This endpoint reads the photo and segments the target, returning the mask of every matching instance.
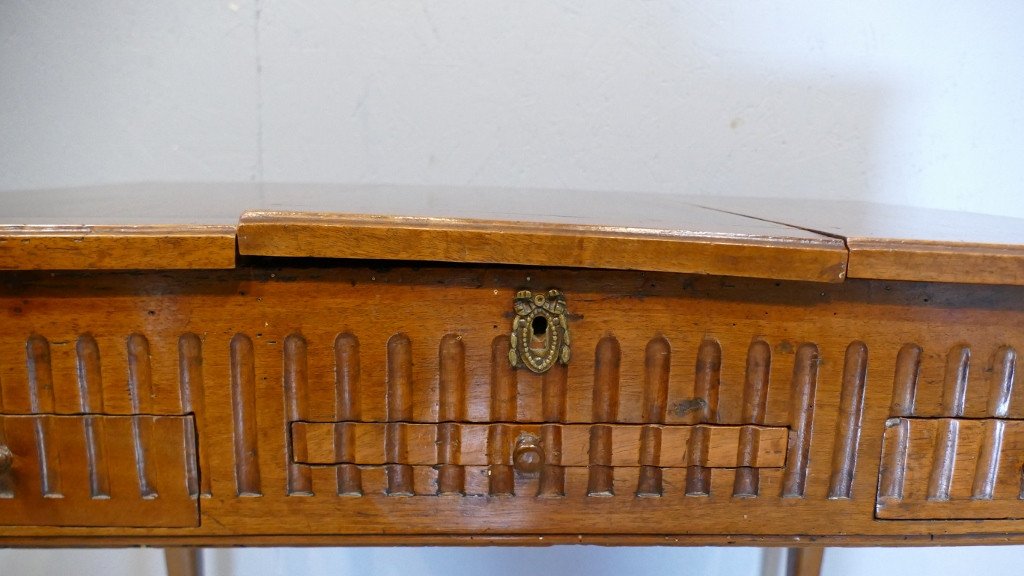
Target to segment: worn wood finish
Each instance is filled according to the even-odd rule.
[[[525,434],[540,436],[543,424],[478,424],[444,421],[440,424],[346,422],[342,423],[316,423],[293,421],[291,428],[293,462],[319,465],[350,464],[376,466],[394,463],[440,466],[455,464],[485,466],[491,464],[512,464],[512,457],[496,462],[487,458],[490,449],[488,439],[493,434],[492,427],[502,426],[513,439]],[[741,464],[737,456],[741,429],[735,426],[657,426],[661,442],[661,450],[650,456],[640,451],[642,433],[650,426],[565,424],[557,425],[562,441],[560,448],[562,465],[587,467],[592,464],[619,467],[649,465],[664,468],[686,468],[691,460],[689,453],[694,435],[702,434],[707,444],[702,451],[702,458],[708,468],[734,468]],[[788,429],[783,427],[752,427],[757,448],[748,458],[746,465],[759,468],[781,468],[785,462]],[[406,449],[396,461],[385,451],[387,430],[398,429],[409,442]],[[356,451],[348,457],[338,458],[337,442],[356,445]],[[509,448],[500,450],[502,454],[511,453],[514,443],[510,442]],[[595,431],[598,437],[608,436],[606,440],[594,442]]]
[[[1024,463],[1024,421],[995,419],[899,418],[888,421],[884,437],[883,460],[888,465],[883,470],[884,483],[879,495],[878,514],[879,518],[952,518],[975,519],[1024,517],[1024,502],[1021,498]]]
[[[862,202],[809,200],[791,201],[757,198],[689,197],[685,200],[691,204],[801,228],[844,239],[849,249],[848,277],[855,278],[1023,285],[1024,281],[1024,245],[1022,245],[1024,222],[1017,218]]]
[[[472,535],[393,533],[382,535],[358,535],[346,534],[297,536],[293,534],[230,536],[159,535],[151,528],[130,536],[104,535],[97,529],[88,529],[90,536],[62,536],[32,537],[0,536],[0,540],[6,547],[41,548],[76,547],[81,548],[147,546],[190,546],[217,547],[238,546],[241,541],[246,546],[304,546],[339,547],[374,546],[547,547],[559,545],[632,546],[746,546],[769,547],[810,546],[935,547],[937,543],[931,534],[905,535],[856,535],[802,536],[734,534],[716,534],[694,535],[666,534],[653,535],[629,533],[601,534],[484,534]],[[943,536],[939,543],[946,546],[1011,545],[1024,543],[1024,537],[1016,532],[998,536],[979,534]]]
[[[1017,354],[1024,340],[1024,287],[1016,286],[1017,248],[998,221],[970,237],[930,236],[909,222],[904,235],[844,236],[857,274],[919,281],[845,278],[845,240],[755,218],[772,220],[774,203],[753,218],[686,206],[678,198],[638,195],[633,202],[601,203],[596,195],[306,186],[170,186],[144,217],[119,206],[111,188],[92,191],[110,215],[90,217],[85,202],[53,203],[70,192],[41,193],[59,216],[45,222],[37,205],[0,198],[0,544],[549,544],[570,542],[776,545],[1024,542],[1024,388],[1018,384]],[[566,299],[571,359],[540,374],[510,364],[512,301],[520,290],[560,290]],[[937,241],[956,254],[957,277],[925,268],[917,244]],[[241,259],[236,263],[233,230],[242,210]],[[861,261],[872,241],[886,254]],[[343,256],[345,259],[289,259],[274,256]],[[175,234],[198,238],[195,244],[174,244]],[[116,227],[108,242],[102,234],[75,234]],[[188,269],[237,264],[237,270]]]
[[[127,184],[0,193],[0,270],[21,269],[227,269],[235,266],[235,232],[240,211],[259,203],[259,191],[250,185],[193,184]]]
[[[90,226],[38,227],[0,225],[0,270],[107,269],[227,269],[235,267],[235,226],[140,226],[134,227]]]
[[[147,183],[0,194],[0,269],[89,269],[222,268],[234,265],[233,235],[243,211],[239,242],[243,254],[420,260],[623,268],[840,282],[847,273],[847,251],[851,278],[1010,284],[1024,284],[1024,251],[1020,244],[1020,219],[858,202],[707,197],[544,190],[290,184],[161,184]]]
[[[110,414],[154,413],[195,417],[202,483],[181,484],[187,495],[208,479],[209,496],[197,498],[201,525],[188,528],[59,528],[11,526],[0,529],[0,538],[9,543],[129,538],[178,543],[277,542],[427,542],[432,537],[490,538],[492,542],[551,543],[576,534],[582,541],[707,543],[710,534],[729,534],[727,541],[786,543],[795,538],[866,543],[918,538],[922,532],[956,541],[1012,538],[1024,529],[1015,518],[965,522],[952,518],[891,520],[876,517],[880,476],[890,456],[882,444],[889,419],[975,418],[1024,419],[1014,368],[1024,317],[1021,288],[848,281],[840,285],[630,272],[459,267],[417,268],[259,267],[224,272],[130,273],[7,273],[0,287],[0,396],[5,414],[80,414],[84,406]],[[557,287],[567,295],[574,358],[564,370],[538,375],[509,366],[508,320],[516,290]],[[288,422],[393,424],[394,473],[384,466],[292,466],[312,440]],[[562,446],[546,492],[540,475],[522,474],[509,463],[522,427]],[[728,467],[718,467],[713,433],[706,448],[666,432],[696,426],[731,430]],[[364,447],[331,423],[315,452],[334,462],[351,462]],[[786,428],[783,468],[754,468],[763,448],[754,430]],[[993,488],[994,502],[1003,497],[1001,468],[993,485],[986,465],[966,472],[969,496]],[[677,444],[681,455],[701,451],[698,460],[680,456],[677,469],[646,457]],[[710,471],[707,495],[686,495],[694,465]],[[907,467],[906,503],[921,483]],[[107,450],[100,456],[112,471],[124,460]],[[1005,431],[1000,449],[977,453],[1007,455],[1010,435]],[[82,472],[82,491],[103,483]],[[625,445],[639,460],[615,461]],[[482,430],[471,443],[462,434],[473,426]],[[954,472],[950,501],[962,492]],[[610,444],[594,431],[611,429]],[[628,445],[617,435],[630,429]]]
[[[634,228],[572,224],[544,224],[511,221],[318,214],[295,212],[246,212],[242,217],[238,232],[239,250],[243,255],[288,256],[515,264],[544,266],[554,264],[587,268],[605,268],[699,273],[836,282],[844,278],[846,255],[841,243],[831,238],[798,236],[792,229],[777,229],[766,235],[711,233],[707,229],[742,227],[744,221],[723,225],[714,221],[726,215],[693,207],[682,212],[692,224],[679,228]]]
[[[631,194],[628,203],[611,193],[525,189],[489,189],[297,184],[154,184],[150,183],[0,194],[0,269],[146,269],[231,268],[235,261],[235,229],[242,217],[238,246],[244,255],[306,256],[619,268],[785,278],[839,282],[845,273],[846,251],[841,241],[795,228],[695,207],[671,195]]]
[[[195,495],[189,493],[189,467],[185,460],[194,458],[194,452],[185,446],[186,430],[194,425],[190,417],[170,416],[62,416],[50,415],[22,416],[2,415],[0,419],[5,444],[13,454],[12,467],[4,473],[8,478],[0,497],[0,525],[69,526],[182,527],[199,525],[198,509]],[[106,458],[95,458],[100,449]]]

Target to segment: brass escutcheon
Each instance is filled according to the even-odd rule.
[[[533,294],[530,290],[519,291],[516,295],[514,302],[515,317],[513,321],[510,342],[509,361],[514,368],[525,367],[534,373],[545,373],[557,362],[567,364],[571,356],[569,328],[567,318],[565,297],[558,290],[552,289],[544,293]]]

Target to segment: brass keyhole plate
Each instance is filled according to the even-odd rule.
[[[514,302],[515,317],[513,321],[510,342],[509,360],[512,366],[518,368],[524,367],[535,373],[545,373],[556,363],[567,364],[571,357],[569,329],[566,308],[566,299],[559,290],[552,289],[544,293],[535,294],[528,290],[519,291],[516,295]]]

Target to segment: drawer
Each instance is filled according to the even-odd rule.
[[[33,328],[0,362],[3,409],[0,413],[0,443],[7,447],[6,470],[0,476],[0,524],[8,526],[101,527],[193,527],[199,525],[200,472],[195,418],[180,404],[179,391],[191,411],[190,388],[164,390],[158,370],[154,370],[150,341],[141,333],[130,333],[114,339],[84,331],[65,338],[46,338]],[[187,362],[180,382],[197,386]],[[182,350],[187,360],[192,339],[182,339]]]
[[[0,440],[6,448],[6,469],[0,476],[0,525],[60,526],[184,527],[198,525],[197,480],[193,418],[189,416],[1,415],[0,420]]]
[[[699,425],[543,424],[485,424],[448,422],[433,424],[341,422],[335,423],[293,422],[291,428],[293,461],[299,464],[339,466],[339,472],[345,469],[383,467],[388,479],[387,494],[416,494],[413,471],[417,465],[437,469],[436,494],[477,496],[514,495],[512,476],[537,478],[536,496],[559,497],[565,494],[564,478],[554,483],[553,476],[587,476],[587,495],[614,497],[614,477],[635,476],[638,497],[661,497],[665,489],[657,476],[668,470],[693,468],[710,472],[716,469],[781,470],[785,463],[788,429],[781,427]],[[484,469],[487,482],[466,483],[466,469]]]
[[[891,520],[921,520],[954,519],[972,520],[1024,518],[1024,422],[1019,411],[1020,395],[1015,393],[1016,353],[1012,347],[1000,347],[980,364],[973,360],[974,369],[983,368],[982,374],[972,377],[972,349],[964,345],[953,346],[945,355],[926,355],[917,345],[909,344],[901,348],[893,381],[893,398],[884,430],[876,511],[877,518]],[[941,380],[929,386],[920,382],[922,363],[941,365]]]
[[[361,534],[403,531],[467,535],[478,531],[606,534],[628,523],[630,531],[705,531],[724,524],[739,528],[750,522],[752,510],[806,501],[811,473],[811,437],[821,353],[834,354],[835,342],[814,343],[813,321],[783,320],[786,307],[769,304],[759,292],[771,282],[709,279],[629,272],[464,267],[308,268],[252,268],[223,272],[60,274],[25,273],[5,294],[20,313],[10,315],[0,342],[0,385],[7,410],[57,412],[56,421],[80,419],[82,410],[129,424],[120,438],[131,448],[132,422],[156,411],[196,423],[196,451],[185,451],[187,428],[164,438],[158,499],[143,499],[135,463],[118,468],[139,507],[178,503],[193,524],[198,506],[204,530],[285,530],[316,534]],[[518,301],[526,290],[541,296],[559,289],[566,309],[548,317],[546,330],[522,331]],[[69,425],[69,454],[61,463],[84,499],[91,501],[83,424]],[[20,437],[18,477],[40,494],[36,460],[34,435]],[[529,340],[536,357],[532,369],[510,359],[514,338]],[[169,513],[122,521],[126,525],[182,525],[182,515]],[[549,336],[558,352],[546,367],[543,344]],[[724,289],[733,294],[727,301],[707,297]],[[700,518],[708,506],[717,513]]]

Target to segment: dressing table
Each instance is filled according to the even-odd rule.
[[[1024,346],[1024,224],[1022,220],[870,204],[550,191],[294,185],[142,184],[1,194],[0,203],[0,543],[6,546],[443,545],[538,545],[563,544],[829,546],[1024,543],[1024,396],[1016,350]]]

